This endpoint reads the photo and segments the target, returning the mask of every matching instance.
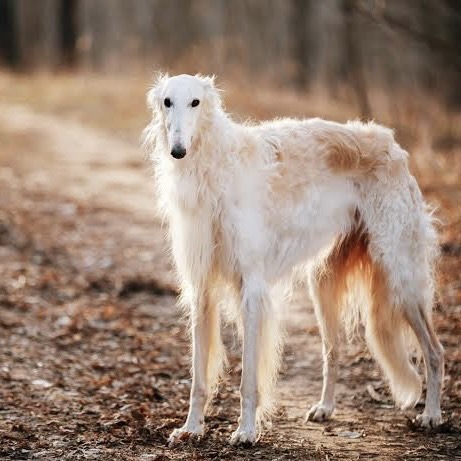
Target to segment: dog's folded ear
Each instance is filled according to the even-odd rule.
[[[199,78],[202,82],[204,86],[205,90],[209,90],[215,88],[216,75],[206,76],[204,76],[200,74],[196,74],[195,77]]]
[[[215,83],[216,77],[215,75],[207,76],[203,76],[198,74],[194,76],[201,80],[204,87],[205,92],[204,105],[204,111],[212,113],[213,109],[220,108],[222,104],[220,94],[220,90],[217,88]]]
[[[152,86],[147,93],[147,104],[150,109],[154,111],[159,110],[161,106],[160,101],[161,94],[164,86],[169,77],[168,73],[157,73],[156,77]]]

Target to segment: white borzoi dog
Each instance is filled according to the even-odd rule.
[[[238,124],[223,110],[220,96],[211,77],[181,75],[176,77],[161,76],[148,94],[148,103],[153,113],[152,121],[145,130],[145,143],[154,162],[160,202],[168,223],[172,250],[180,280],[182,301],[188,308],[192,338],[192,382],[189,413],[184,426],[172,432],[170,442],[204,433],[204,410],[219,377],[225,358],[220,332],[220,308],[225,297],[227,310],[231,305],[243,340],[241,390],[241,417],[230,443],[256,442],[261,422],[270,412],[281,347],[278,316],[269,296],[270,287],[295,271],[308,279],[323,342],[324,378],[321,400],[308,411],[308,420],[322,421],[330,417],[334,409],[334,391],[339,355],[339,329],[341,318],[363,321],[368,345],[387,377],[396,402],[405,409],[414,406],[421,396],[421,381],[409,357],[408,337],[416,338],[424,358],[427,375],[427,393],[425,411],[416,420],[421,426],[432,427],[441,423],[440,401],[443,372],[443,350],[433,330],[431,317],[434,289],[434,262],[437,252],[436,232],[416,181],[408,171],[407,154],[395,141],[391,130],[373,123],[350,122],[343,124],[316,119],[301,120],[283,119],[257,124]],[[233,302],[221,291],[222,286],[231,290]]]

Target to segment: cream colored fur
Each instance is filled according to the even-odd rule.
[[[239,326],[243,342],[241,398],[241,417],[231,443],[254,442],[258,435],[258,423],[270,415],[281,349],[280,323],[269,293],[272,286],[295,271],[308,278],[323,340],[324,364],[324,387],[321,399],[308,413],[308,419],[319,421],[328,418],[334,410],[334,386],[337,372],[340,319],[345,317],[350,325],[359,319],[364,323],[368,344],[387,377],[397,402],[404,407],[414,406],[422,393],[420,379],[410,362],[406,339],[411,331],[420,345],[426,363],[428,388],[425,412],[418,420],[424,427],[441,423],[440,393],[443,370],[443,350],[432,329],[433,271],[437,240],[432,221],[415,180],[409,173],[406,153],[395,141],[391,130],[374,123],[350,122],[343,124],[316,119],[301,120],[283,119],[254,125],[235,123],[222,108],[220,96],[211,77],[181,75],[175,77],[161,76],[149,92],[148,101],[153,117],[145,132],[145,144],[154,162],[160,205],[168,224],[169,236],[181,288],[181,299],[190,314],[193,349],[193,374],[189,414],[185,425],[171,434],[172,442],[193,434],[203,434],[205,405],[217,383],[225,358],[220,336],[220,305],[231,312]],[[179,148],[184,158],[174,158]]]

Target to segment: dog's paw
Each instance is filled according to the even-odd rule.
[[[427,428],[434,428],[442,424],[442,417],[440,413],[436,414],[424,414],[424,413],[420,415],[417,415],[414,421],[415,424],[420,427]]]
[[[328,420],[331,416],[334,410],[334,406],[326,406],[320,402],[311,407],[306,416],[306,421],[310,421],[321,422]]]
[[[175,429],[170,435],[168,441],[169,445],[171,446],[177,443],[188,440],[192,438],[198,438],[203,436],[204,430],[203,425],[194,426],[190,426],[184,425],[183,427]]]
[[[245,429],[239,427],[232,435],[230,439],[231,445],[251,445],[255,444],[256,440],[256,431],[253,429]]]

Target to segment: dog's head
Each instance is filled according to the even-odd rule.
[[[214,84],[214,77],[193,76],[184,74],[172,77],[161,74],[147,96],[148,105],[153,110],[153,120],[156,132],[155,136],[165,138],[160,140],[174,159],[181,159],[187,155],[196,144],[206,121],[210,118],[214,110],[220,106],[220,100],[218,92]]]

